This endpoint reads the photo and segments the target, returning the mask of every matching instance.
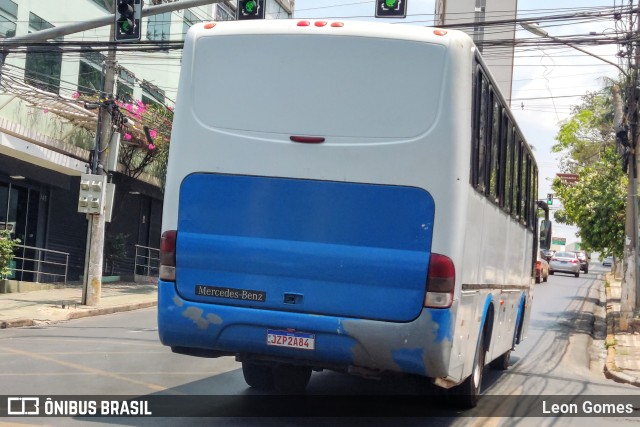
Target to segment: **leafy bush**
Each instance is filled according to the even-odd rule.
[[[20,243],[20,240],[11,238],[11,233],[7,230],[2,230],[0,233],[0,277],[5,278],[11,273],[11,262],[14,257],[14,250],[16,245]]]

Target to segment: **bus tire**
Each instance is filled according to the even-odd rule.
[[[273,378],[275,389],[279,392],[285,394],[295,394],[304,392],[304,391],[308,384],[312,373],[311,368],[289,365],[282,365],[273,368]]]
[[[470,376],[464,380],[461,384],[452,389],[453,393],[454,403],[458,407],[466,409],[475,407],[477,405],[480,394],[483,374],[485,357],[486,351],[484,347],[484,329],[480,334],[480,339],[477,345],[473,368]]]
[[[242,361],[242,370],[245,381],[249,386],[258,390],[268,390],[273,388],[274,382],[273,371],[271,367],[265,365],[255,364],[250,362]]]
[[[510,357],[512,349],[507,351],[500,356],[491,362],[490,363],[490,367],[497,370],[507,370],[510,364]]]

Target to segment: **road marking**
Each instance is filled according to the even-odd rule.
[[[493,427],[498,426],[504,418],[508,419],[510,417],[475,417],[472,426]],[[492,413],[500,413],[500,408],[504,406],[504,407],[508,407],[509,403],[506,401],[509,399],[505,399],[499,404],[493,408]],[[522,395],[523,389],[524,387],[520,386],[509,395],[512,396]],[[482,396],[479,401],[479,404],[482,405]],[[483,411],[488,411],[486,410],[490,408],[483,408]]]
[[[14,422],[10,423],[0,422],[0,427],[30,427],[35,426],[42,427],[43,425],[39,423],[40,424],[34,424],[16,423]]]
[[[93,368],[78,364],[62,361],[39,354],[21,350],[4,346],[5,347],[0,347],[2,350],[11,352],[11,353],[40,360],[57,364],[88,373],[101,376],[115,379],[135,384],[144,386],[154,391],[167,391],[176,394],[183,394],[185,393],[176,392],[165,387],[156,384],[135,380],[129,377]]]

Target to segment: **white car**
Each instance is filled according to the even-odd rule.
[[[576,278],[580,276],[581,265],[576,253],[574,252],[556,252],[552,257],[549,263],[549,274],[553,275],[556,272],[560,272],[564,273],[573,274]]]
[[[612,266],[613,262],[613,257],[611,256],[609,256],[605,258],[604,259],[602,262],[602,265],[605,266]]]

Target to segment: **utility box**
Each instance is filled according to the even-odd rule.
[[[105,203],[105,190],[107,183],[107,175],[102,175],[82,174],[81,176],[79,197],[78,204],[78,212],[89,214],[102,214]]]
[[[111,222],[112,216],[114,199],[115,195],[115,184],[111,183],[106,183],[105,206],[105,222]]]

